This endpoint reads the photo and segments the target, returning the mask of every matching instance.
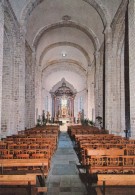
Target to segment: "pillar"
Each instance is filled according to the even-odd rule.
[[[4,12],[3,5],[3,1],[0,1],[0,136],[1,134],[1,116],[2,102],[2,73],[3,71],[2,72],[3,68],[3,48],[4,34]]]
[[[134,138],[135,138],[135,53],[134,55],[135,49],[135,0],[129,0],[128,12],[129,30],[129,71],[130,91],[130,115],[131,137]]]
[[[72,98],[70,98],[70,119],[72,115]]]
[[[115,114],[115,110],[113,113],[113,98],[112,85],[113,87],[112,78],[112,47],[112,29],[110,27],[106,27],[105,32],[104,30],[105,40],[105,79],[104,77],[105,81],[105,106],[104,104],[105,108],[105,129],[109,130],[111,134],[111,132],[113,129],[113,115]]]
[[[19,54],[18,52],[17,54],[18,58],[19,72],[19,114],[18,121],[19,119],[18,126],[18,130],[22,130],[25,129],[25,81],[26,83],[25,78],[25,32],[20,30],[20,35],[18,39],[19,39],[17,45]]]
[[[95,119],[95,113],[94,115],[95,109],[95,100],[94,87],[95,83],[94,78],[95,69],[94,65],[90,65],[92,66],[88,66],[88,70],[87,81],[88,97],[88,116],[89,120],[94,121]]]
[[[41,107],[42,99],[42,91],[41,88],[42,90],[41,76],[42,78],[41,73],[40,67],[36,64],[35,71],[35,108],[38,112],[38,117],[40,115],[41,117],[42,113],[42,105]]]
[[[55,96],[54,99],[54,116],[56,122],[56,102],[57,100]]]
[[[100,83],[99,84],[100,70],[99,72],[100,64],[100,52],[96,51],[95,54],[95,117],[100,116],[102,117],[100,111],[100,105],[101,107],[100,102],[100,98],[102,97],[99,97]]]

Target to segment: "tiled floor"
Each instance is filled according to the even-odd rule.
[[[82,182],[79,176],[79,171],[78,173],[77,165],[79,165],[79,162],[75,152],[71,141],[67,133],[68,132],[61,132],[59,138],[58,148],[57,148],[56,152],[53,157],[51,165],[51,169],[49,173],[49,175],[47,179],[47,183],[48,191],[47,195],[87,195],[87,192],[85,186]]]
[[[92,187],[85,183],[85,184],[81,181],[84,181],[84,177],[82,180],[82,176],[79,175],[83,175],[84,174],[79,174],[77,167],[79,164],[78,158],[73,148],[73,144],[70,139],[67,133],[68,132],[61,132],[59,137],[59,141],[57,150],[52,159],[51,169],[49,173],[49,175],[47,179],[47,183],[48,190],[47,195],[102,195],[101,189],[97,188],[97,193],[95,189],[96,188],[90,188]],[[115,186],[117,187],[106,188],[106,190],[105,195],[134,195],[135,193],[135,188],[134,186],[130,188],[124,187],[119,187]],[[89,178],[85,179],[85,181]]]

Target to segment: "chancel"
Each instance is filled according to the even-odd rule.
[[[54,108],[53,111],[53,115],[55,119],[55,121],[59,121],[66,122],[70,121],[71,123],[74,119],[74,102],[75,94],[70,87],[66,86],[66,82],[64,78],[61,80],[63,81],[61,86],[59,87],[58,88],[53,94],[53,92],[49,92],[52,94],[53,101],[51,101],[55,103],[52,105],[53,108],[53,105],[54,105],[55,110]]]
[[[134,55],[135,51],[135,15],[135,0],[27,0],[0,0],[0,195],[19,195],[33,194],[62,195],[66,194],[77,195],[102,195],[100,194],[112,195],[116,194],[131,195],[135,194],[135,147],[135,59]]]

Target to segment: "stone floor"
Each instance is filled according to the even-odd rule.
[[[59,138],[58,147],[52,159],[51,168],[47,179],[47,183],[48,191],[47,195],[87,195],[87,192],[85,186],[81,180],[79,176],[79,172],[77,168],[77,165],[79,165],[79,162],[76,154],[73,148],[73,145],[67,133],[68,132],[61,132]]]
[[[84,170],[83,169],[78,171],[77,165],[80,165],[79,162],[78,158],[74,150],[73,145],[66,131],[60,133],[58,145],[57,149],[52,159],[51,167],[46,183],[47,188],[48,186],[48,190],[47,195],[103,195],[101,188],[96,188],[90,186],[92,185],[88,185],[88,176],[86,179],[86,175]],[[135,186],[128,188],[130,187],[123,186],[125,187],[119,187],[115,186],[110,188],[108,186],[105,191],[105,195],[135,195]]]

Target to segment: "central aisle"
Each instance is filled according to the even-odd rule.
[[[67,133],[68,132],[61,132],[59,136],[58,148],[57,148],[56,152],[52,158],[51,169],[48,176],[47,181],[48,192],[47,195],[86,195],[87,193],[84,185],[81,181],[79,177],[79,173],[77,168],[76,165],[79,165],[79,162],[76,154],[73,148],[72,142],[71,141]]]

